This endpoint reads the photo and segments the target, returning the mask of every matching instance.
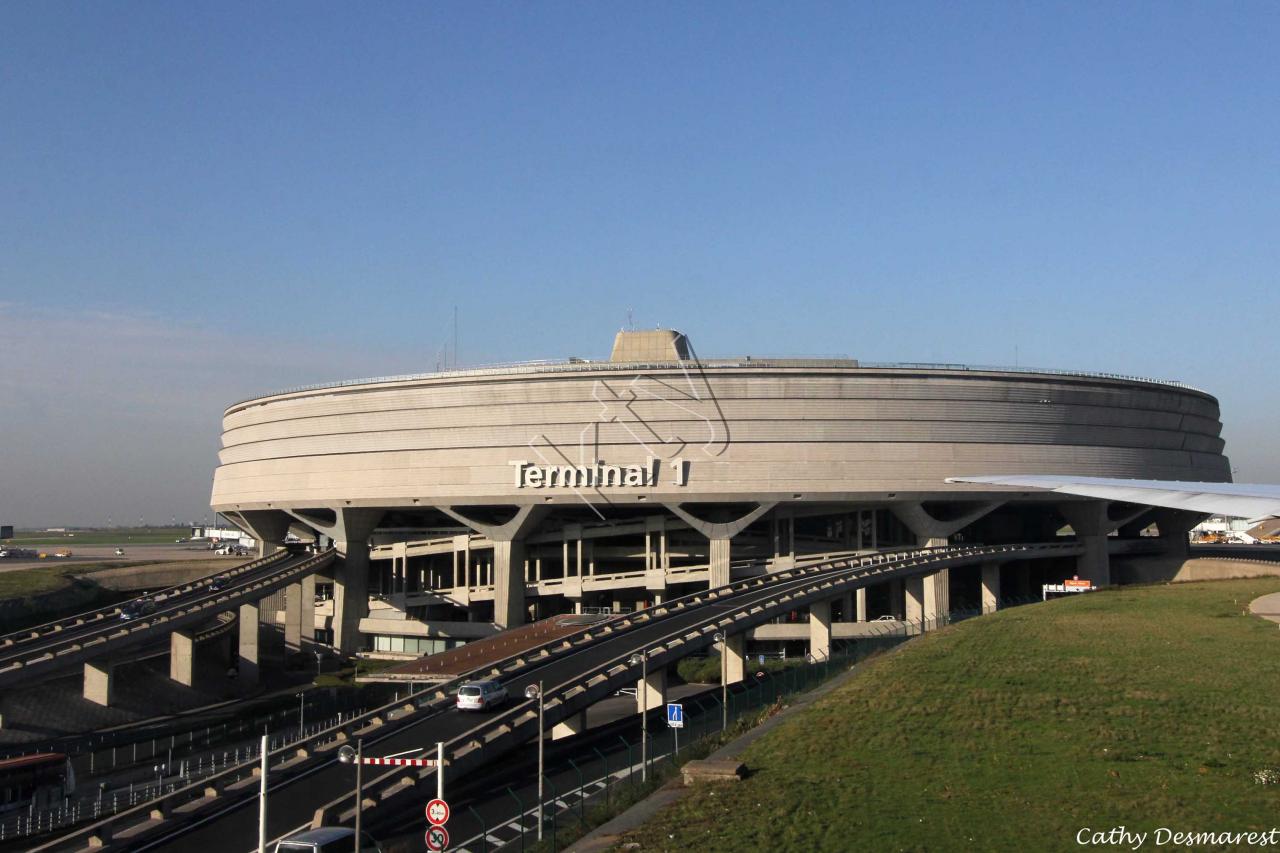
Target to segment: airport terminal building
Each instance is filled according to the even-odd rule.
[[[237,403],[226,410],[211,505],[260,541],[281,543],[290,532],[337,548],[342,560],[296,594],[306,603],[318,583],[323,603],[303,609],[303,631],[344,651],[413,655],[437,651],[533,619],[566,612],[626,611],[819,556],[957,543],[1046,542],[1072,536],[1085,546],[1082,556],[955,569],[925,579],[923,599],[898,581],[869,587],[830,603],[827,622],[857,624],[880,616],[994,607],[996,599],[1027,595],[1074,575],[1107,585],[1137,558],[1184,549],[1194,513],[1003,486],[948,482],[952,478],[1017,474],[1219,482],[1230,480],[1216,398],[1184,384],[1113,375],[941,364],[873,364],[847,359],[698,359],[679,331],[618,332],[609,360],[570,359],[347,382],[288,391]],[[786,625],[761,625],[751,641],[774,645],[794,640]]]

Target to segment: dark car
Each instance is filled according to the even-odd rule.
[[[153,614],[157,608],[156,602],[148,598],[146,599],[139,599],[128,602],[121,607],[120,618],[123,620],[128,621],[144,617]]]

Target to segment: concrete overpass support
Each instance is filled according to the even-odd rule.
[[[816,660],[823,660],[829,658],[831,651],[831,604],[830,600],[811,603],[809,610],[809,617],[810,635],[809,639],[810,653]]]
[[[310,575],[286,588],[285,601],[285,623],[284,627],[286,652],[303,651],[304,645],[314,642],[315,604],[315,575]]]
[[[731,540],[727,538],[709,540],[709,584],[711,588],[727,585],[730,581]]]
[[[866,587],[860,587],[855,592],[855,613],[857,622],[866,622],[868,613],[867,608],[867,591]]]
[[[924,598],[923,605],[925,628],[934,629],[946,624],[949,613],[949,569],[943,569],[923,578],[923,588]]]
[[[998,606],[1000,587],[1000,563],[990,562],[981,565],[981,606],[983,614],[995,612]]]
[[[170,665],[170,679],[189,687],[194,685],[194,665],[195,649],[194,634],[189,631],[172,631],[171,636]]]
[[[732,521],[710,521],[694,516],[678,504],[665,504],[666,508],[704,536],[709,540],[709,587],[713,588],[730,583],[730,541],[741,531],[773,509],[775,503],[759,503],[755,509]]]
[[[353,655],[359,648],[359,622],[368,613],[368,596],[369,548],[366,540],[337,542],[342,558],[334,571],[334,611],[333,624],[335,648],[343,655]]]
[[[744,633],[727,636],[726,640],[722,647],[722,654],[726,655],[725,666],[726,684],[734,684],[742,682],[745,677],[745,653],[746,637]]]
[[[1076,574],[1082,579],[1089,580],[1099,587],[1110,585],[1110,566],[1107,537],[1112,528],[1107,513],[1108,502],[1103,501],[1061,503],[1059,509],[1074,531],[1078,542],[1084,547],[1084,553],[1077,557]]]
[[[494,609],[494,621],[501,628],[517,627],[525,622],[525,585],[523,581],[524,551],[524,542],[512,541],[494,541],[494,584],[495,588]]]
[[[241,682],[247,684],[257,684],[259,679],[259,633],[260,625],[258,603],[240,604],[238,616],[238,632],[239,636],[238,651],[238,677]]]
[[[88,661],[84,664],[83,693],[85,699],[103,706],[110,706],[113,698],[114,681],[113,664],[107,660]]]
[[[554,725],[551,734],[551,739],[554,741],[582,733],[586,730],[586,710],[577,713]]]
[[[457,508],[450,506],[438,506],[437,509],[476,532],[488,537],[494,544],[494,559],[492,569],[494,589],[494,621],[502,629],[524,624],[526,612],[525,591],[525,554],[524,539],[546,515],[548,508],[540,505],[526,505],[518,508],[512,518],[502,525],[482,522],[468,516]],[[566,577],[569,566],[565,564]]]
[[[908,624],[908,633],[917,633],[923,630],[924,610],[925,605],[924,578],[918,576],[906,579],[904,583],[905,607],[904,617]]]
[[[639,680],[637,684],[637,711],[642,713],[646,711],[661,707],[665,704],[665,697],[667,685],[667,673],[665,667],[649,670],[647,677]]]

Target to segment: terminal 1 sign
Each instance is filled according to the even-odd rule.
[[[636,464],[608,464],[603,459],[587,465],[568,465],[540,464],[524,460],[514,460],[507,463],[513,467],[515,488],[592,488],[615,487],[653,487],[658,485],[661,469],[658,458],[650,457],[644,462]],[[678,458],[667,462],[672,485],[686,486],[690,463]]]

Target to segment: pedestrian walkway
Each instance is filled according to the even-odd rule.
[[[1253,600],[1249,605],[1249,610],[1252,614],[1274,622],[1280,623],[1280,593],[1270,593]]]

